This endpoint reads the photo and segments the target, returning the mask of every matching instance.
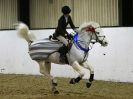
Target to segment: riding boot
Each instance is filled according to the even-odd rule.
[[[67,53],[69,51],[72,45],[72,43],[68,43],[67,48]]]
[[[73,43],[68,43],[68,45],[64,47],[65,51],[65,54],[68,53],[71,48],[72,44]]]
[[[60,54],[61,62],[67,62],[68,64],[68,61],[66,55],[70,49],[71,48],[71,44],[66,45],[68,46],[63,45],[59,50]]]

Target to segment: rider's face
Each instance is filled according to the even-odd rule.
[[[63,14],[67,17],[70,15],[68,14]]]

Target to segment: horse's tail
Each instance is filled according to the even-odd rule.
[[[29,44],[30,42],[35,40],[35,36],[31,33],[27,25],[23,23],[14,24],[16,25],[16,29],[18,30],[17,34],[18,32],[19,37],[24,38]]]

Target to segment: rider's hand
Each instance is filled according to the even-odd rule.
[[[78,30],[76,29],[74,29],[74,32],[78,33]]]

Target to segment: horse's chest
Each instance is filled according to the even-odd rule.
[[[75,49],[77,48],[72,48],[71,52],[70,53],[71,57],[73,57],[73,61],[78,61],[79,63],[82,62],[85,56],[84,52],[80,50]]]

